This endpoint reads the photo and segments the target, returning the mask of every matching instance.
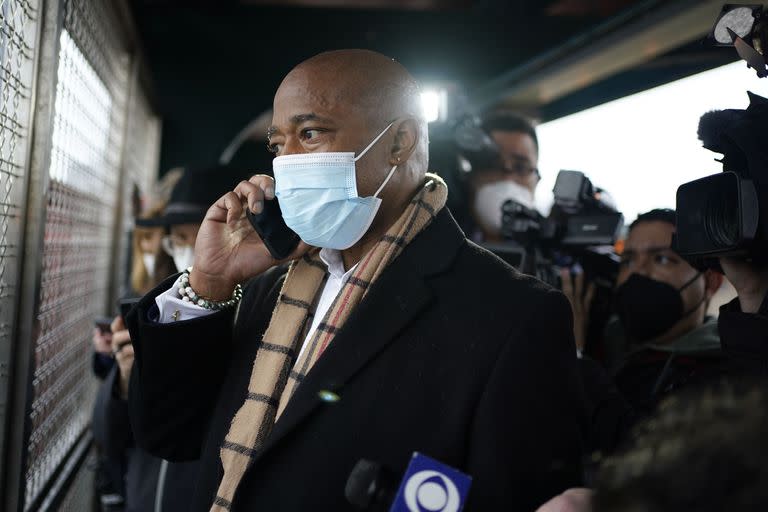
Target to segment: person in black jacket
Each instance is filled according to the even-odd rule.
[[[657,209],[640,215],[631,225],[622,254],[615,299],[619,323],[621,333],[614,333],[613,338],[625,338],[628,352],[619,368],[614,370],[614,380],[619,390],[638,414],[648,415],[664,395],[674,392],[681,387],[716,379],[726,372],[727,363],[722,352],[715,319],[705,316],[709,301],[722,284],[723,275],[711,270],[700,273],[671,248],[676,222],[675,210]]]
[[[401,475],[415,450],[468,473],[473,478],[467,510],[529,511],[580,479],[585,409],[574,349],[570,305],[562,294],[520,273],[466,239],[445,207],[446,188],[438,176],[427,175],[426,124],[420,114],[418,87],[403,66],[374,52],[346,50],[318,55],[296,67],[283,81],[276,95],[269,144],[276,153],[275,179],[257,175],[220,199],[209,210],[198,234],[192,271],[170,279],[146,296],[127,318],[137,358],[130,382],[131,419],[138,444],[168,460],[202,459],[193,510],[351,510],[343,494],[349,473],[361,458],[373,460]],[[245,217],[246,208],[258,214],[277,194],[284,218],[313,248],[302,242],[290,257],[290,266],[274,260]]]
[[[124,497],[126,512],[186,512],[190,507],[199,465],[196,460],[170,463],[145,451],[136,445],[130,422],[127,398],[129,381],[134,365],[134,352],[129,333],[125,327],[122,317],[118,316],[112,323],[110,336],[112,353],[115,363],[100,386],[94,409],[93,431],[96,439],[104,454],[104,467],[119,494]],[[190,264],[196,235],[210,203],[235,185],[245,174],[241,171],[228,166],[215,166],[186,170],[174,187],[169,200],[161,215],[141,221],[145,226],[161,227],[167,234],[163,244],[168,257],[181,267]]]
[[[768,377],[768,267],[732,258],[721,258],[720,263],[726,275],[737,291],[737,297],[727,304],[721,306],[718,325],[722,346],[729,359],[729,373],[737,375]]]

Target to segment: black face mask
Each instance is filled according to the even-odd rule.
[[[643,342],[656,338],[671,328],[680,320],[696,311],[704,301],[705,297],[691,310],[685,312],[681,292],[697,280],[702,275],[699,273],[679,289],[665,283],[637,274],[631,274],[627,281],[617,288],[615,296],[616,311],[626,334],[629,339],[636,342]]]

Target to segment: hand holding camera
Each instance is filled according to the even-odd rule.
[[[722,257],[720,261],[721,266],[729,280],[733,285],[737,292],[742,312],[747,313],[757,313],[768,294],[768,267],[759,267],[746,261],[734,258]]]

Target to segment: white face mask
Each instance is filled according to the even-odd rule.
[[[153,253],[143,253],[142,256],[144,266],[149,276],[153,277],[155,273],[156,257]]]
[[[194,257],[194,248],[190,246],[175,247],[172,257],[175,265],[178,271],[180,272],[192,266]]]
[[[502,206],[507,200],[512,200],[530,209],[535,209],[533,193],[527,188],[513,181],[506,180],[497,182],[489,183],[481,186],[476,193],[474,205],[474,212],[476,216],[485,229],[494,233],[500,233],[502,225]]]

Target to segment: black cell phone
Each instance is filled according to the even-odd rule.
[[[260,237],[271,254],[276,259],[281,260],[287,258],[296,248],[300,240],[299,236],[286,225],[277,199],[271,200],[264,200],[264,207],[260,214],[253,214],[250,209],[247,209],[246,215],[253,227]]]
[[[118,302],[119,310],[120,314],[124,321],[127,315],[131,310],[135,304],[139,302],[140,298],[129,298],[127,299],[120,299]]]
[[[102,334],[106,334],[111,333],[111,324],[113,319],[108,317],[97,317],[94,321],[95,326]]]

